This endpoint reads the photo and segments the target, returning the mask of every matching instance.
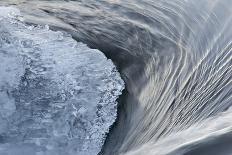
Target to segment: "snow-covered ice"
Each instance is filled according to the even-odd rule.
[[[99,152],[104,141],[105,136],[116,117],[117,104],[116,100],[124,87],[124,83],[111,60],[107,59],[100,51],[88,48],[85,44],[79,43],[72,39],[70,35],[60,32],[51,31],[48,26],[31,26],[24,24],[21,20],[19,10],[9,7],[0,7],[0,154],[15,155],[82,155],[93,155]]]

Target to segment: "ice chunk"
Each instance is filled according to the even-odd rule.
[[[70,36],[61,32],[57,32],[49,30],[48,26],[29,26],[7,14],[15,15],[20,15],[17,9],[6,7],[0,7],[0,12],[6,12],[0,15],[0,110],[0,154],[8,153],[8,154],[31,155],[36,154],[45,155],[49,154],[64,155],[93,155],[99,152],[104,141],[105,136],[116,117],[116,108],[117,104],[116,100],[124,87],[124,84],[111,60],[107,59],[99,50],[89,48],[84,44],[78,43]]]

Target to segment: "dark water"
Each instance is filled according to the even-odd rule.
[[[146,154],[159,155],[163,154],[192,155],[232,155],[232,141],[231,137],[232,125],[232,116],[230,108],[232,104],[232,33],[232,0],[123,0],[102,0],[98,1],[90,0],[65,1],[51,0],[40,0],[26,1],[1,2],[6,5],[10,3],[16,5],[23,13],[28,23],[47,24],[56,30],[63,30],[71,34],[77,40],[85,43],[92,48],[96,48],[100,50],[116,64],[126,84],[126,89],[119,100],[118,117],[115,123],[112,127],[100,154],[107,155],[129,154],[137,155]]]

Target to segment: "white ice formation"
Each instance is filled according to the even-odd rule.
[[[76,42],[72,37],[64,33],[49,30],[48,26],[30,26],[23,23],[18,10],[10,7],[0,7],[0,154],[13,155],[93,155],[99,152],[104,141],[105,136],[116,117],[117,105],[116,100],[124,87],[124,83],[111,60],[107,59],[100,51],[88,48],[85,44]]]

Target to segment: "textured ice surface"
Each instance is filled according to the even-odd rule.
[[[75,42],[69,35],[58,32],[51,31],[47,26],[28,26],[19,20],[19,10],[7,7],[0,7],[0,155],[16,155],[93,155],[99,152],[104,141],[105,134],[116,118],[116,99],[121,93],[124,84],[119,75],[112,62],[105,57],[100,51],[88,48],[85,44]]]

